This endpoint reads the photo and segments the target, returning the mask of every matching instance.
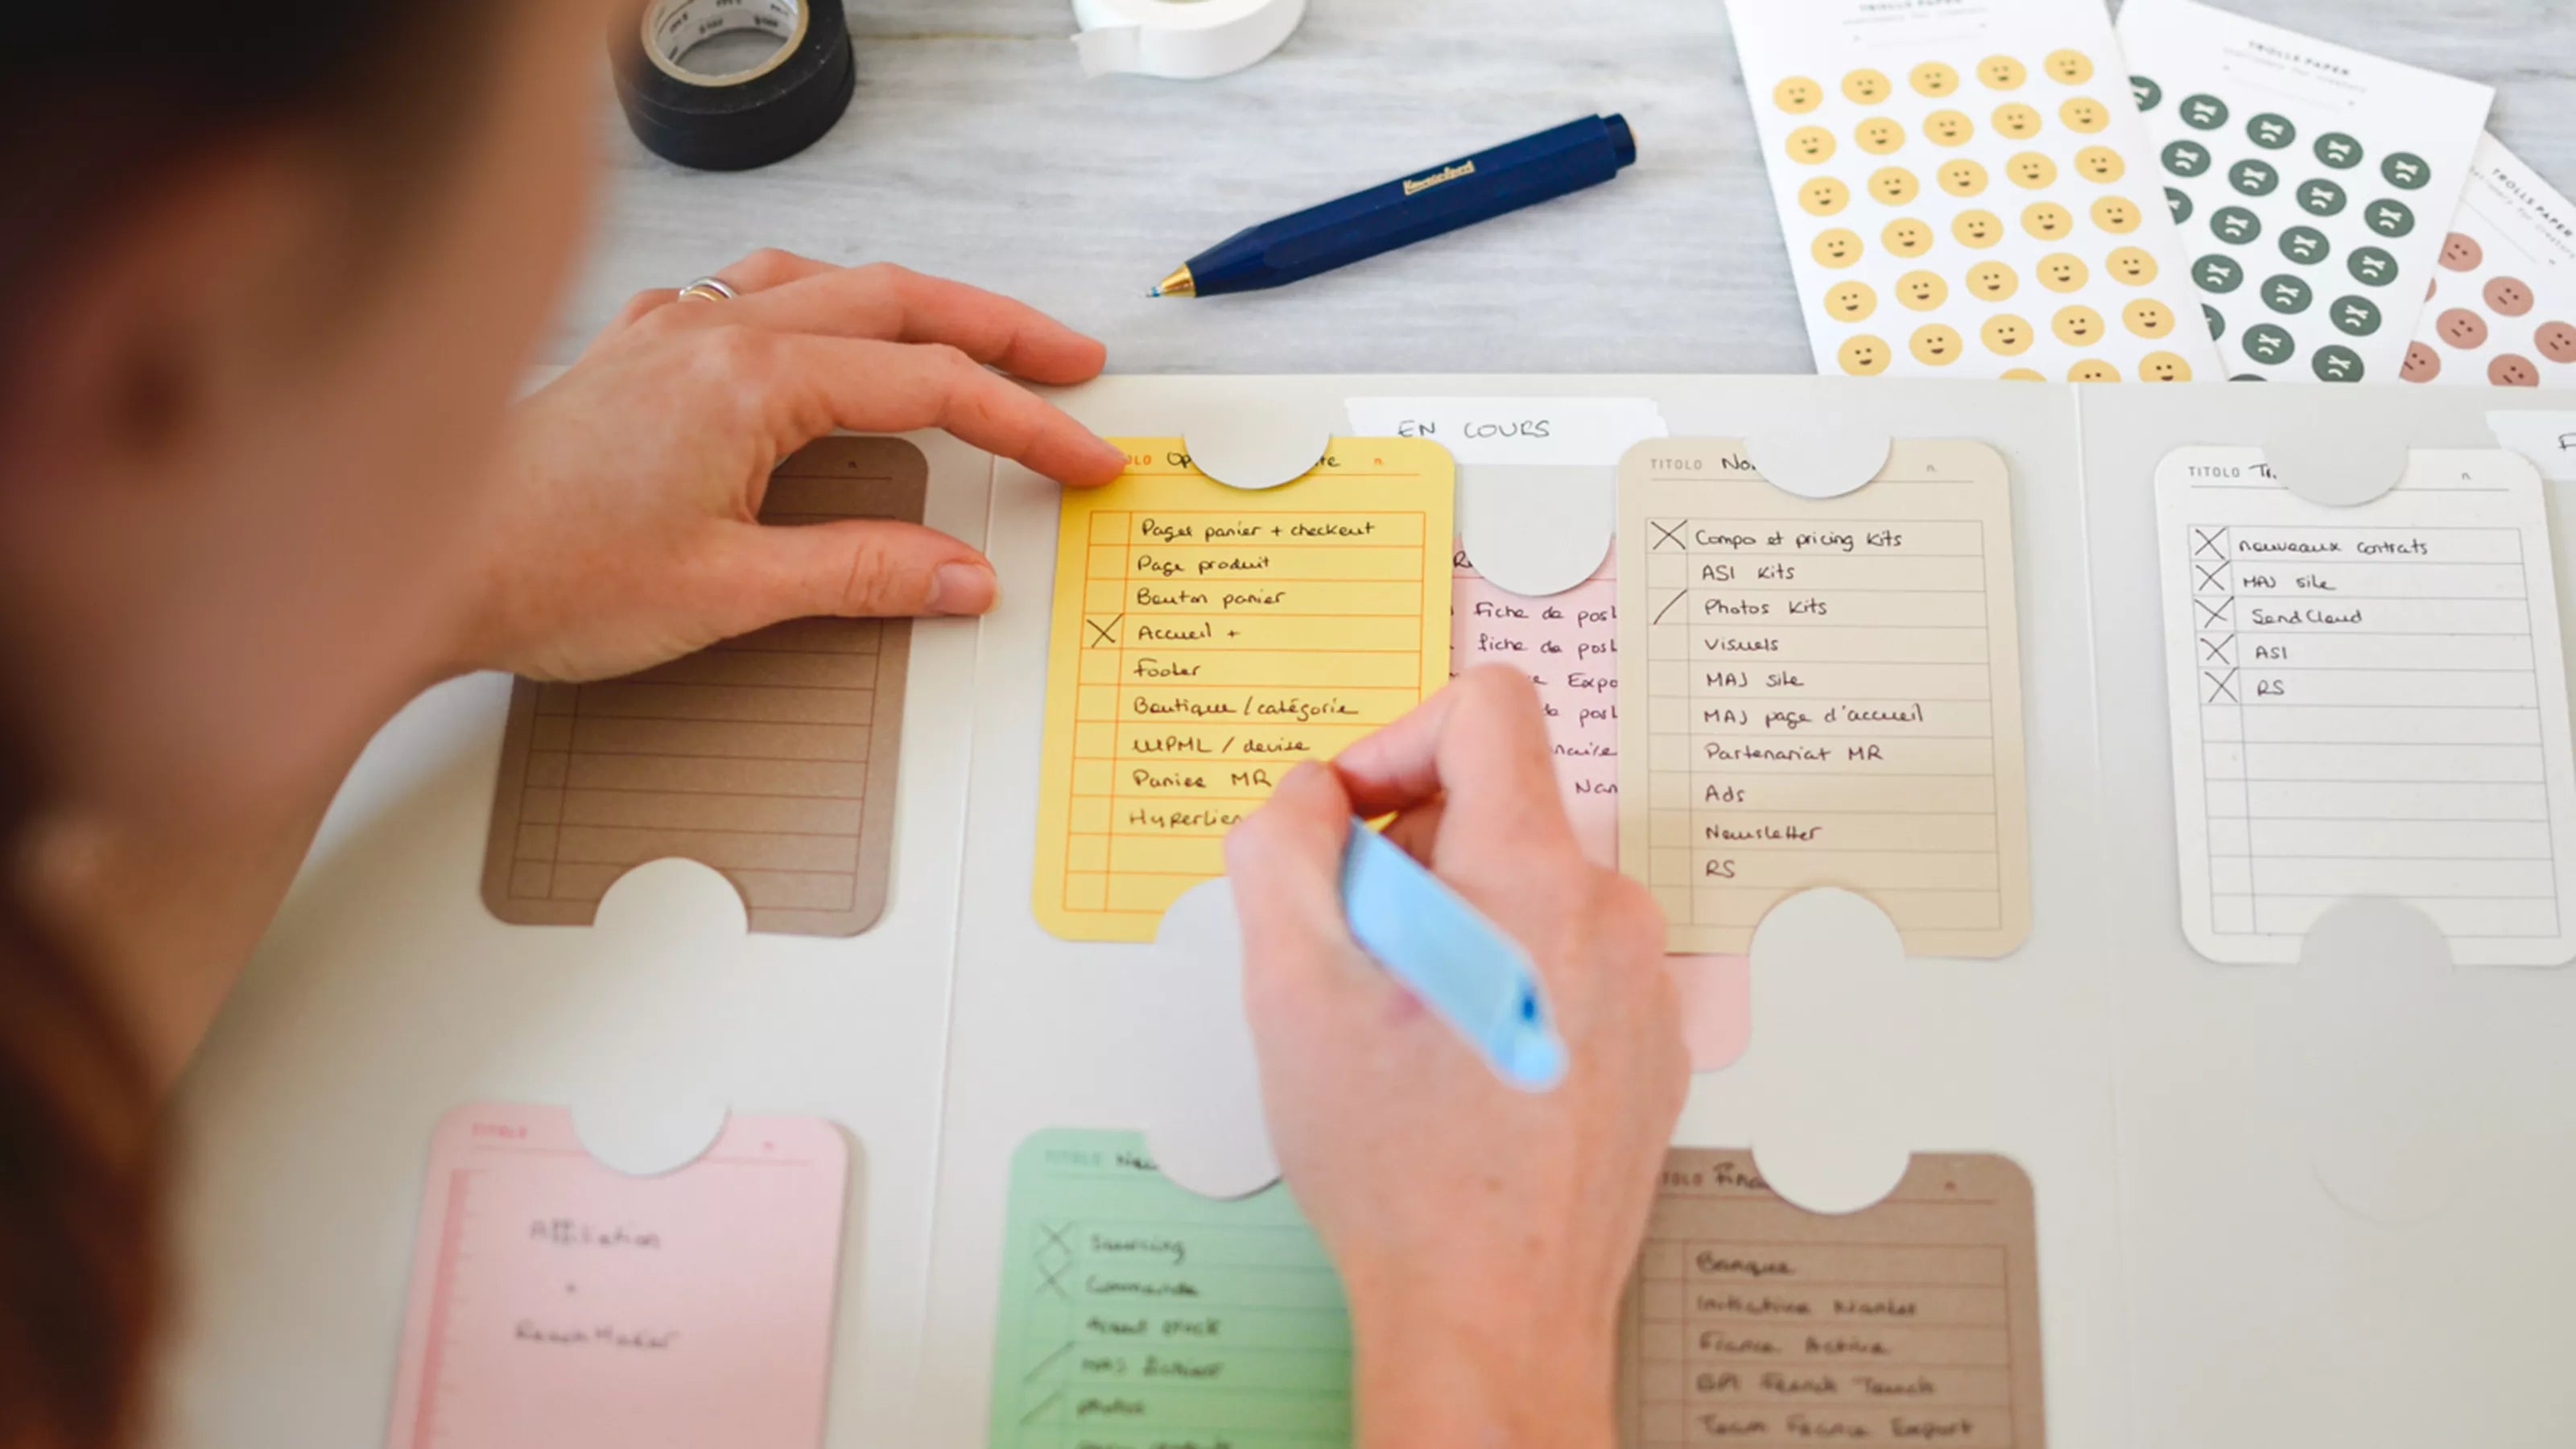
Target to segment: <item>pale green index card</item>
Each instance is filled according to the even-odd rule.
[[[993,1449],[1338,1449],[1350,1443],[1350,1338],[1344,1298],[1331,1263],[1283,1185],[1235,1201],[1204,1198],[1165,1179],[1137,1133],[1052,1128],[1029,1137],[1015,1154],[1010,1189],[988,1445]]]

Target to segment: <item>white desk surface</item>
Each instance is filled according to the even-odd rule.
[[[780,246],[834,262],[895,261],[1012,293],[1108,341],[1113,370],[1132,372],[1808,372],[1812,365],[1721,0],[1312,0],[1307,21],[1279,53],[1249,70],[1208,83],[1077,77],[1065,0],[860,0],[853,5],[860,87],[848,117],[809,152],[760,172],[693,174],[651,157],[611,118],[614,177],[593,257],[549,356],[562,362],[637,289],[678,285],[759,246]],[[1176,264],[1241,227],[1591,112],[1624,112],[1638,135],[1640,161],[1608,185],[1275,292],[1203,301],[1149,300],[1146,290]],[[2442,6],[2427,0],[2223,0],[2227,8],[2350,46],[2496,86],[2491,130],[2562,189],[2576,193],[2576,13],[2568,0]]]

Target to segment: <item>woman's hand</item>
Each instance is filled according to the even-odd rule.
[[[1523,1445],[1583,1449],[1612,1444],[1615,1321],[1688,1074],[1663,948],[1663,918],[1644,888],[1582,856],[1561,804],[1535,691],[1523,676],[1491,666],[1473,671],[1384,731],[1349,747],[1332,765],[1302,764],[1226,842],[1245,943],[1245,991],[1271,1127],[1288,1184],[1337,1263],[1353,1312],[1360,1439],[1365,1446]],[[1386,832],[1521,943],[1537,961],[1571,1061],[1564,1083],[1547,1094],[1514,1090],[1351,940],[1340,901],[1339,874],[1350,817],[1397,814]]]
[[[755,522],[772,468],[789,453],[835,428],[891,433],[935,426],[1071,485],[1099,485],[1122,471],[1121,453],[1001,372],[1044,384],[1075,384],[1101,371],[1103,346],[1008,298],[885,265],[839,268],[781,252],[760,252],[719,274],[743,294],[736,300],[679,299],[671,290],[640,294],[572,369],[517,407],[485,536],[476,606],[452,666],[503,669],[545,679],[588,679],[630,672],[785,619],[817,615],[982,614],[998,593],[990,563],[965,543],[917,525],[882,520],[765,528]]]

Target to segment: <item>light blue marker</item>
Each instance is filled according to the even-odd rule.
[[[1567,1052],[1554,1027],[1534,962],[1520,945],[1397,846],[1355,818],[1343,865],[1342,896],[1354,939],[1485,1057],[1498,1075],[1523,1090],[1547,1091],[1561,1082],[1567,1067]]]

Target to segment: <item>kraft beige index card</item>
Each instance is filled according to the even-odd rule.
[[[855,936],[876,922],[887,902],[910,621],[819,617],[780,624],[632,676],[584,684],[518,682],[512,695],[484,877],[484,899],[499,919],[518,924],[588,925],[611,884],[639,863],[674,856],[714,868],[742,894],[753,931],[822,936]],[[821,439],[781,463],[770,480],[759,517],[765,525],[796,526],[854,518],[923,519],[928,475],[923,454],[904,439],[842,436]]]
[[[1645,697],[1621,712],[1621,864],[1656,891],[1675,951],[1744,952],[1762,916],[1787,896],[1814,887],[1842,887],[1870,898],[1896,922],[1911,955],[2001,956],[2019,947],[2030,927],[2029,844],[2009,477],[2000,455],[1982,444],[1958,441],[1898,442],[1875,480],[1835,498],[1796,497],[1764,478],[1738,442],[1703,439],[1642,444],[1623,461],[1620,485],[1620,646]]]

